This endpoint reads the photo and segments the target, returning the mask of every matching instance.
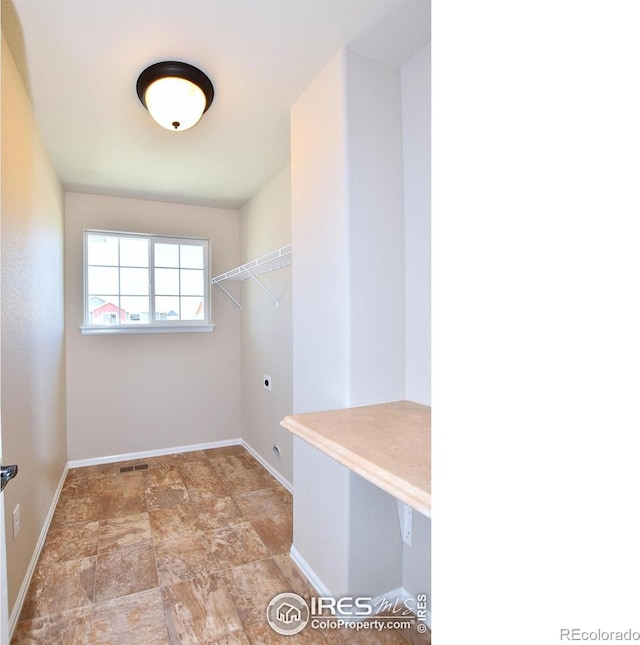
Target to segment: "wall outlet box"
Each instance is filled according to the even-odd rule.
[[[13,538],[15,539],[19,533],[21,524],[20,513],[20,506],[21,505],[17,504],[12,513],[13,519]]]

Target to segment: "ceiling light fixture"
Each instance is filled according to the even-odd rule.
[[[140,74],[136,86],[138,97],[155,121],[168,130],[179,131],[187,130],[196,124],[211,105],[214,95],[214,88],[209,78],[199,69],[187,63],[175,61],[166,61],[154,64],[148,67]]]

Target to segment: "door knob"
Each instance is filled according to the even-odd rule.
[[[1,466],[1,475],[0,479],[1,481],[0,488],[0,492],[3,491],[7,483],[17,475],[18,471],[18,465],[10,465],[8,466]]]

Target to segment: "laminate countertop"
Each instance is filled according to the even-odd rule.
[[[429,517],[431,513],[431,408],[409,401],[397,401],[386,403],[318,412],[289,415],[280,423],[283,427],[401,501]]]

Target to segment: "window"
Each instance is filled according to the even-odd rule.
[[[169,331],[210,331],[213,327],[209,322],[208,241],[202,239],[169,237],[98,231],[85,231],[85,318],[82,333],[125,333]]]

